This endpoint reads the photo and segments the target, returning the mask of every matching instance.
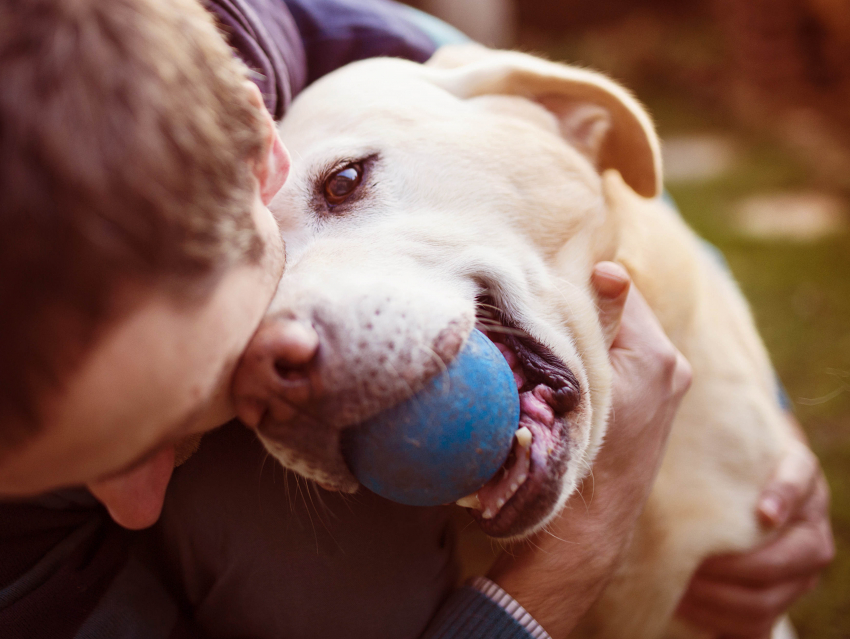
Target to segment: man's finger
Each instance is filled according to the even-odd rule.
[[[596,291],[599,316],[606,344],[609,348],[619,330],[623,312],[631,281],[627,271],[621,266],[613,262],[600,262],[595,266],[591,276],[591,281]]]
[[[695,607],[699,607],[740,626],[742,622],[749,620],[771,623],[781,614],[802,594],[810,590],[810,579],[800,578],[774,583],[770,587],[756,588],[705,579],[698,579],[693,581],[683,602]],[[726,628],[716,628],[725,632],[733,632],[734,624]]]
[[[816,457],[803,443],[794,440],[789,450],[781,461],[776,471],[762,492],[758,505],[758,514],[761,521],[766,525],[777,528],[783,526],[811,494],[819,474],[819,466]]]
[[[768,588],[752,588],[707,580],[694,580],[677,610],[677,615],[707,629],[724,636],[749,637],[757,637],[768,631],[776,621],[795,600],[810,589],[808,580],[798,579],[775,584]]]
[[[747,585],[767,585],[780,581],[804,577],[809,578],[818,574],[834,557],[834,545],[828,521],[814,523],[804,522],[794,525],[772,542],[750,553],[744,554],[713,557],[704,561],[698,572],[698,577],[709,578]]]

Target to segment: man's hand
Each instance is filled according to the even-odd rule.
[[[694,624],[729,638],[765,639],[770,637],[771,628],[792,603],[815,586],[820,572],[832,561],[835,551],[828,513],[829,489],[817,460],[804,443],[800,442],[794,445],[782,461],[762,493],[757,513],[763,524],[777,529],[778,535],[765,545],[746,553],[712,557],[704,561],[693,578],[677,612],[681,617]]]
[[[532,540],[513,549],[496,563],[489,577],[510,594],[555,638],[568,635],[602,590],[630,539],[633,528],[647,498],[661,461],[675,413],[691,379],[690,366],[667,338],[648,305],[636,290],[630,290],[630,281],[626,271],[614,263],[600,263],[593,273],[593,283],[597,290],[600,317],[606,337],[610,344],[610,357],[614,373],[614,404],[606,441],[582,490],[569,501],[563,514]]]

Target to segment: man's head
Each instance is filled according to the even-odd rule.
[[[213,426],[230,417],[229,382],[232,370],[272,296],[283,262],[282,247],[266,203],[286,178],[288,160],[259,94],[204,10],[193,0],[30,0],[0,4],[0,377],[0,494],[27,494],[63,485],[92,482],[148,459],[181,437]]]

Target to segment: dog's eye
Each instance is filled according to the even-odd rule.
[[[337,205],[342,203],[353,194],[362,181],[363,171],[363,166],[359,163],[354,163],[346,166],[330,175],[326,180],[324,186],[324,195],[329,204],[333,205]]]

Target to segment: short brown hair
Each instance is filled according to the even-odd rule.
[[[263,119],[243,86],[247,75],[197,0],[6,0],[0,3],[0,444],[10,444],[26,434],[6,424],[38,422],[38,400],[43,390],[61,380],[111,311],[111,300],[117,284],[127,279],[143,283],[164,281],[207,282],[238,260],[257,258],[263,249],[251,216],[255,185],[250,163],[264,150]],[[64,329],[65,317],[75,320]]]

